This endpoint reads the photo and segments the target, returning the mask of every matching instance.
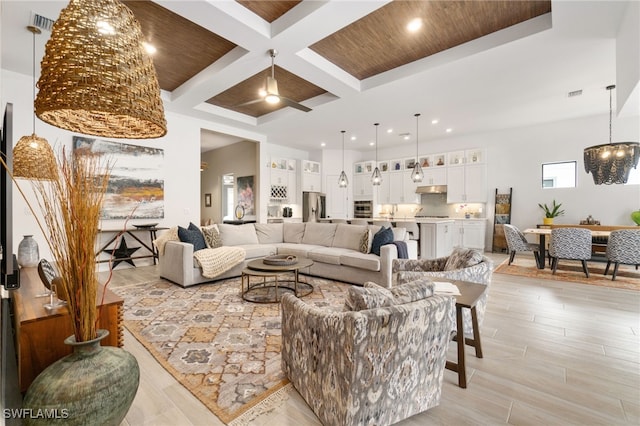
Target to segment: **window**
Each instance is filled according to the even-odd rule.
[[[576,187],[576,169],[577,161],[569,161],[565,162],[548,163],[542,164],[542,188],[557,188]]]

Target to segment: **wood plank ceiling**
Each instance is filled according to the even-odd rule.
[[[551,0],[495,1],[442,1],[393,1],[308,47],[360,81],[500,30],[550,12]],[[153,56],[161,89],[171,92],[237,47],[234,43],[150,1],[124,1],[140,22],[147,40],[158,48],[159,53]],[[273,105],[263,102],[240,106],[255,99],[271,72],[270,68],[258,70],[249,78],[210,97],[207,103],[255,117],[259,117],[285,107],[280,104]],[[281,95],[300,103],[322,94],[327,91],[279,66],[276,56],[275,78]],[[301,1],[253,1],[237,0],[240,4],[271,24],[298,5]],[[421,18],[424,30],[413,33],[405,31],[406,23],[415,18]]]

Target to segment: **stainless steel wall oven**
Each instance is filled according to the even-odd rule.
[[[353,210],[354,218],[372,218],[373,210],[373,204],[372,200],[359,200],[354,202],[354,208]]]

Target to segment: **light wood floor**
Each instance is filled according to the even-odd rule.
[[[553,281],[548,281],[494,274],[490,290],[486,317],[482,327],[483,359],[476,359],[471,348],[467,348],[469,384],[467,389],[458,388],[456,374],[446,369],[441,402],[439,406],[402,422],[398,425],[463,425],[467,424],[562,425],[570,424],[599,425],[640,424],[640,292]],[[130,334],[125,333],[125,348],[137,357],[141,370],[141,383],[134,403],[122,425],[219,425],[223,424],[164,370]],[[293,392],[290,398],[279,408],[252,421],[250,425],[320,425],[318,420],[297,392]],[[116,286],[157,279],[156,266],[134,268],[117,270],[111,285]],[[507,256],[499,254],[489,254],[498,265]],[[455,359],[454,342],[450,348],[450,359]]]

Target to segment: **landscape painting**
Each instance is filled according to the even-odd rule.
[[[136,219],[153,219],[164,218],[164,180],[163,171],[164,153],[163,149],[153,148],[108,141],[92,138],[73,136],[73,143],[74,154],[84,151],[104,155],[113,166],[101,214],[101,219],[124,219],[128,217]]]

